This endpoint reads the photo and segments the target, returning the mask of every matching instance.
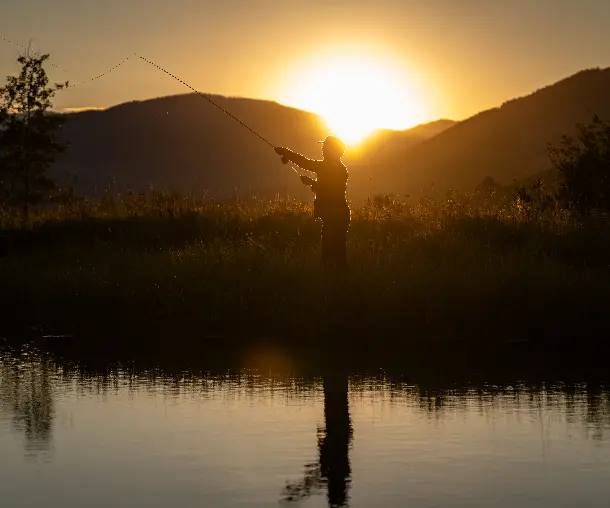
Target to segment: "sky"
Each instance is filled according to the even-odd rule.
[[[374,121],[388,120],[386,127],[401,128],[440,118],[459,120],[552,83],[588,67],[610,67],[610,4],[609,0],[213,0],[0,0],[0,36],[51,54],[52,61],[69,72],[48,67],[50,79],[77,82],[100,74],[135,52],[157,63],[202,92],[273,100],[326,115],[342,95],[368,87],[362,98],[372,116],[378,110],[392,109]],[[134,57],[105,77],[56,95],[56,109],[102,107],[128,101],[189,92],[188,88]],[[0,80],[17,70],[18,48],[0,39]],[[397,92],[407,98],[403,108],[393,108],[390,98]],[[328,97],[319,91],[329,84]],[[351,66],[348,72],[340,66],[346,62]],[[338,76],[349,84],[332,81]]]

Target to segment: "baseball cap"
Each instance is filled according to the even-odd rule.
[[[318,142],[330,147],[335,151],[341,155],[345,152],[345,144],[337,137],[332,135],[328,135],[325,139]]]

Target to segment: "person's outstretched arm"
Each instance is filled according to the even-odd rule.
[[[285,147],[276,147],[275,152],[285,158],[292,162],[296,164],[303,169],[308,171],[317,173],[320,161],[310,159]]]

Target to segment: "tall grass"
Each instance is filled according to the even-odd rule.
[[[559,339],[589,334],[605,320],[605,301],[610,295],[610,236],[604,222],[582,224],[560,210],[534,216],[518,206],[476,206],[468,199],[411,203],[379,198],[353,210],[348,247],[350,270],[340,279],[324,280],[320,271],[319,224],[313,221],[310,204],[279,198],[271,201],[254,198],[218,202],[153,192],[143,195],[132,194],[95,201],[81,200],[33,215],[25,229],[11,211],[0,212],[2,255],[0,269],[3,317],[0,328],[22,331],[36,325],[52,332],[139,339],[156,336],[175,339],[185,338],[270,336],[302,341],[327,334],[373,345],[383,340],[426,338],[482,338],[489,341],[511,338]]]

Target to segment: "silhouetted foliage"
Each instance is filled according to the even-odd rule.
[[[58,130],[64,120],[63,116],[48,111],[52,106],[52,99],[56,91],[66,87],[67,83],[49,86],[49,81],[43,66],[49,55],[32,56],[28,53],[16,59],[21,66],[21,72],[16,76],[8,76],[6,85],[0,88],[0,196],[5,204],[22,206],[24,223],[28,220],[30,206],[49,200],[57,193],[57,184],[48,176],[47,172],[57,156],[66,147],[57,141]]]
[[[564,135],[559,146],[549,146],[549,155],[552,162],[559,174],[559,187],[558,198],[563,205],[573,209],[582,214],[588,214],[594,210],[610,211],[610,122],[602,120],[598,115],[594,115],[592,122],[585,124],[577,124],[577,133],[573,136]]]
[[[475,193],[480,195],[485,196],[493,197],[497,192],[501,191],[502,187],[495,179],[488,175],[475,189]]]
[[[530,218],[538,219],[540,215],[548,211],[555,209],[557,202],[556,191],[548,188],[539,177],[536,182],[529,187],[524,184],[519,187],[516,194],[516,202],[517,208],[526,214]]]

